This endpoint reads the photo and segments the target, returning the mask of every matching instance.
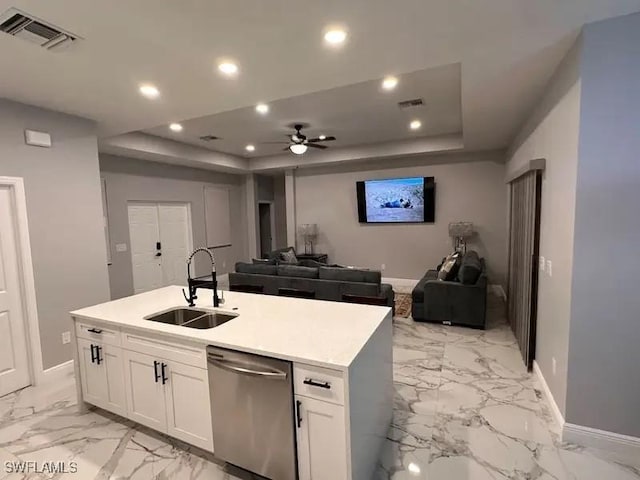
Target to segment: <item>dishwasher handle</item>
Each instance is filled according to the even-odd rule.
[[[222,369],[236,373],[253,376],[263,377],[278,380],[286,380],[287,376],[287,373],[279,370],[257,370],[238,365],[237,363],[226,360],[217,356],[209,355],[208,358],[208,363]]]

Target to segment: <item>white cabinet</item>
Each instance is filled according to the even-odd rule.
[[[125,383],[122,370],[122,349],[111,345],[95,341],[78,338],[78,355],[83,397],[85,401],[120,415],[126,416],[127,412],[125,392]]]
[[[347,428],[345,416],[345,410],[343,406],[299,395],[295,395],[298,419],[297,437],[299,480],[348,480],[347,452],[346,443]]]
[[[125,381],[129,408],[128,417],[137,422],[209,451],[213,451],[213,441],[210,408],[208,374],[207,370],[138,352],[125,350]]]

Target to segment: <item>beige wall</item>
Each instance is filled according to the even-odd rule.
[[[109,245],[111,253],[112,264],[109,269],[112,299],[133,295],[133,278],[129,239],[129,231],[127,202],[132,201],[167,202],[185,202],[190,204],[191,208],[194,247],[205,246],[206,236],[203,189],[207,185],[221,185],[228,186],[230,190],[231,222],[232,246],[214,249],[218,274],[223,274],[233,270],[236,261],[248,259],[246,208],[243,176],[226,174],[209,171],[116,157],[100,154],[100,174],[106,181],[110,240]],[[195,258],[197,275],[204,275],[211,268],[204,257]],[[128,247],[126,252],[116,252],[115,245],[124,242]]]
[[[550,83],[544,97],[524,127],[510,151],[507,166],[507,174],[515,172],[531,160],[539,158],[546,158],[546,168],[543,175],[541,209],[540,255],[552,261],[552,276],[541,272],[539,277],[536,360],[563,415],[565,410],[570,314],[576,182],[578,159],[578,143],[581,89],[579,71],[581,39],[574,47],[563,61]],[[555,375],[553,369],[554,358],[556,365]]]
[[[295,172],[295,197],[296,223],[318,223],[319,235],[316,251],[328,253],[330,262],[380,269],[382,264],[387,265],[382,276],[397,278],[420,279],[428,269],[435,268],[442,258],[452,250],[452,242],[448,234],[448,223],[455,221],[472,221],[479,233],[470,246],[486,258],[491,282],[504,284],[506,276],[506,192],[502,153],[486,153],[439,156],[421,156],[370,163],[338,169],[300,169]],[[401,177],[406,176],[434,176],[436,183],[436,221],[432,224],[359,224],[357,215],[356,182],[360,180]],[[297,244],[304,245],[300,238]]]
[[[62,345],[61,334],[72,327],[69,311],[107,301],[109,297],[106,251],[102,222],[101,195],[96,134],[94,123],[83,119],[22,104],[0,99],[0,175],[24,178],[34,272],[43,363],[45,369],[72,359],[72,344]],[[26,146],[24,140],[24,128],[50,132],[54,146],[48,148]]]

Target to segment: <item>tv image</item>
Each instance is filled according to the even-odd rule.
[[[435,218],[435,186],[434,177],[409,177],[401,178],[359,181],[356,185],[358,206],[359,223],[433,223]]]

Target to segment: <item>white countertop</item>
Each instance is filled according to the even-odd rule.
[[[167,335],[174,338],[187,340],[205,345],[211,345],[342,370],[347,369],[368,340],[383,321],[391,321],[391,309],[387,307],[362,305],[316,300],[310,300],[224,291],[225,303],[218,309],[212,308],[212,290],[199,289],[196,307],[239,315],[235,319],[212,329],[202,330],[145,320],[143,317],[174,307],[187,307],[180,286],[171,286],[74,311],[70,314],[77,319],[90,320]]]

